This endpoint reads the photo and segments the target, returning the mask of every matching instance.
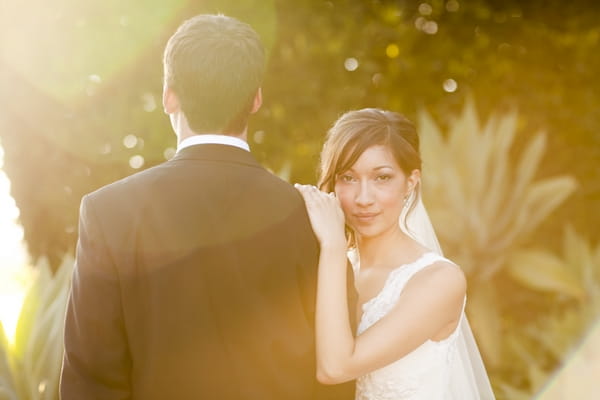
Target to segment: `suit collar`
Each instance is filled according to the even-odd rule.
[[[233,136],[220,134],[196,134],[188,137],[182,140],[178,145],[178,151],[190,146],[198,144],[224,144],[233,146],[241,148],[250,151],[249,145],[245,140],[240,137]]]
[[[230,145],[220,144],[198,144],[183,148],[177,152],[175,156],[169,161],[176,162],[190,160],[217,161],[244,164],[254,167],[263,168],[249,151]]]

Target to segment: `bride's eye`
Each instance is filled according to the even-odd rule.
[[[387,174],[381,174],[383,175],[378,175],[376,178],[377,181],[389,181],[392,177],[391,175]]]
[[[346,183],[350,183],[354,181],[355,180],[353,176],[348,174],[343,174],[338,176],[338,180],[341,182]]]

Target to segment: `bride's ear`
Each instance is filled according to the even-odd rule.
[[[408,186],[407,189],[409,193],[413,191],[417,186],[420,182],[421,176],[421,171],[418,169],[414,169],[411,173],[407,178],[407,182]]]

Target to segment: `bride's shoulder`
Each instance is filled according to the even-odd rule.
[[[436,260],[426,267],[416,273],[410,283],[414,286],[418,286],[425,287],[429,290],[441,290],[445,292],[449,292],[462,293],[466,292],[466,287],[467,283],[465,274],[458,265],[447,259],[441,258],[442,259]]]

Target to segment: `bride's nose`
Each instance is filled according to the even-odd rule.
[[[355,203],[360,206],[368,206],[374,202],[374,198],[372,189],[370,186],[368,181],[361,181],[358,187],[358,190],[355,197]]]

